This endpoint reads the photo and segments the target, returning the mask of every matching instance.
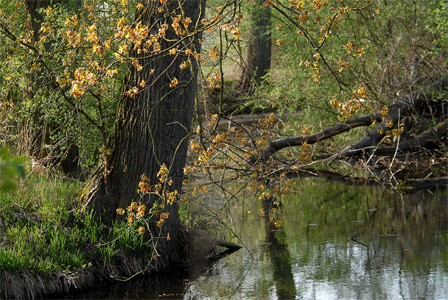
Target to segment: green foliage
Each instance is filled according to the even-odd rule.
[[[3,24],[0,30],[0,58],[5,62],[0,68],[0,101],[2,106],[11,105],[15,107],[15,114],[8,128],[14,129],[6,132],[6,142],[22,149],[27,153],[35,155],[35,150],[29,147],[39,147],[42,142],[34,140],[28,141],[23,138],[29,133],[28,139],[35,139],[46,126],[50,129],[44,150],[52,157],[60,157],[69,145],[78,144],[80,151],[80,163],[84,168],[89,170],[97,164],[101,148],[112,126],[117,103],[122,91],[123,78],[125,74],[125,64],[116,66],[119,71],[116,76],[103,78],[103,83],[108,86],[104,93],[95,88],[78,100],[69,93],[70,76],[74,77],[75,72],[92,65],[98,57],[90,56],[87,46],[67,44],[67,30],[77,30],[67,20],[79,20],[79,35],[85,35],[88,27],[100,22],[99,31],[104,35],[113,36],[115,31],[112,20],[116,20],[123,14],[123,10],[103,22],[89,15],[93,6],[86,2],[78,6],[72,1],[58,1],[50,6],[41,8],[35,12],[31,11],[27,13],[23,1],[11,1],[0,4],[0,20]],[[111,60],[112,52],[101,61],[106,65],[115,65]],[[118,4],[114,1],[103,2],[95,5],[106,5],[116,8]],[[38,16],[34,19],[39,32],[33,32],[31,14]],[[132,14],[133,10],[126,10],[126,14]],[[100,8],[95,6],[95,13]]]
[[[448,41],[448,17],[447,19],[448,11],[448,3],[444,1],[440,1],[437,6],[430,11],[429,18],[430,24],[426,25],[428,30],[435,36],[434,43],[437,46],[436,51],[438,52],[443,51],[447,51]]]
[[[23,164],[24,164],[25,160],[23,157],[12,156],[8,148],[4,147],[0,147],[0,191],[6,192],[7,191],[12,191],[16,189],[17,185],[15,179],[19,177],[25,177],[25,172]]]
[[[68,274],[90,265],[103,261],[109,265],[116,261],[118,253],[124,252],[128,255],[152,257],[151,247],[134,228],[130,228],[123,222],[117,223],[109,229],[99,222],[91,212],[81,213],[78,199],[81,188],[78,182],[65,180],[47,175],[37,175],[28,174],[24,180],[16,187],[16,191],[0,190],[0,232],[3,238],[0,248],[0,269],[15,272],[27,270],[33,270],[47,274],[58,271]],[[23,172],[23,168],[18,169]]]

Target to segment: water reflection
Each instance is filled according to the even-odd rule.
[[[276,208],[273,198],[268,198],[263,200],[263,211],[266,212],[264,217],[266,234],[266,239],[268,246],[268,251],[270,256],[272,269],[276,292],[278,299],[295,299],[296,293],[294,279],[292,269],[290,254],[288,248],[286,233],[282,230],[277,228],[274,223],[270,221],[270,212],[272,208]]]
[[[448,210],[446,192],[428,193],[403,196],[376,188],[348,188],[335,184],[324,185],[320,186],[321,193],[312,193],[312,185],[316,188],[319,184],[313,183],[310,187],[302,186],[313,197],[312,201],[300,197],[288,202],[284,211],[285,225],[290,241],[294,245],[293,256],[297,259],[293,263],[293,270],[297,289],[305,299],[444,299],[448,296],[447,253],[447,220]],[[291,235],[293,230],[306,232],[306,236]],[[356,238],[360,243],[353,242],[350,238],[357,234]]]
[[[295,184],[296,193],[284,200],[280,209],[283,225],[278,230],[269,220],[269,216],[248,215],[247,210],[257,211],[261,208],[268,212],[273,203],[256,200],[242,200],[231,208],[236,231],[247,247],[219,261],[205,273],[197,278],[189,278],[184,274],[177,280],[169,280],[154,293],[153,288],[133,287],[134,294],[115,294],[115,298],[130,298],[134,295],[141,299],[167,298],[202,299],[388,299],[448,299],[448,202],[446,190],[404,196],[381,188],[352,186],[315,179],[303,179]]]

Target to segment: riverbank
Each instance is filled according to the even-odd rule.
[[[17,181],[15,190],[0,190],[0,231],[1,235],[0,248],[0,298],[11,298],[30,299],[48,295],[65,293],[72,289],[80,289],[92,286],[98,278],[127,277],[137,273],[142,274],[150,273],[163,265],[163,258],[154,263],[154,250],[152,244],[146,241],[145,237],[139,234],[135,226],[128,226],[125,221],[108,228],[96,220],[92,213],[81,213],[78,200],[82,187],[78,181],[47,174],[35,175],[30,172],[23,178]]]
[[[115,223],[111,226],[106,226],[95,218],[93,213],[81,212],[80,194],[83,187],[79,181],[46,172],[35,174],[31,169],[25,166],[23,179],[14,180],[14,189],[0,189],[0,299],[32,299],[79,292],[102,284],[109,285],[113,282],[126,280],[139,276],[150,276],[162,271],[169,271],[168,260],[158,255],[153,240],[146,234],[139,231],[138,220],[131,224],[125,221]],[[223,254],[223,249],[230,251],[238,250],[239,246],[216,238],[211,234],[203,230],[190,228],[181,224],[178,231],[177,247],[184,247],[185,257],[181,257],[177,267],[187,268],[189,262],[197,267],[207,263],[210,256]]]
[[[72,274],[67,274],[60,271],[50,275],[41,273],[34,271],[26,271],[18,273],[14,273],[7,271],[0,271],[0,288],[1,292],[0,297],[3,299],[35,299],[50,295],[69,293],[71,290],[76,289],[81,290],[94,285],[96,276],[94,272],[85,270]]]

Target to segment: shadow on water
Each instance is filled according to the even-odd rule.
[[[143,278],[139,277],[125,282],[116,282],[104,281],[91,288],[87,291],[65,295],[63,299],[147,299],[156,299],[160,298],[171,299],[178,299],[183,297],[185,285],[188,281],[188,271],[184,269],[180,268],[167,273]]]

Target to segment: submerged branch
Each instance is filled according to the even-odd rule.
[[[366,186],[377,186],[382,185],[399,191],[400,193],[409,194],[419,191],[448,186],[448,177],[444,177],[421,179],[416,179],[398,180],[390,181],[388,176],[382,176],[381,180],[373,178],[350,176],[335,172],[326,170],[314,169],[292,169],[281,172],[277,172],[270,175],[276,177],[281,177],[290,179],[295,178],[321,178],[330,181],[339,182],[347,185]]]

